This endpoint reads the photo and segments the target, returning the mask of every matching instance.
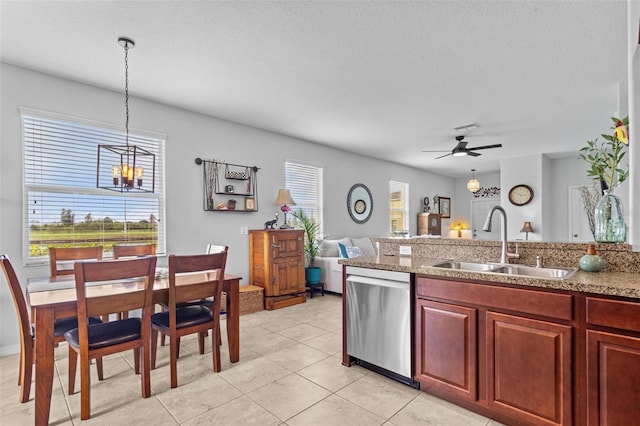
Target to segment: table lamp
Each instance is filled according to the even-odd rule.
[[[290,191],[287,189],[279,189],[278,193],[277,198],[274,203],[274,205],[281,205],[280,209],[284,214],[284,222],[280,229],[291,229],[292,227],[287,224],[287,215],[290,210],[290,205],[297,205],[291,197]]]
[[[529,221],[525,221],[522,228],[520,232],[525,232],[525,240],[528,240],[528,234],[529,232],[533,233],[535,231],[532,229],[531,222]]]

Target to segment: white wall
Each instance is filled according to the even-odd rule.
[[[465,221],[467,225],[471,225],[471,200],[478,199],[467,188],[467,183],[472,176],[471,171],[467,177],[456,179],[455,198],[456,202],[452,204],[452,219],[456,219]],[[501,187],[500,178],[500,173],[496,172],[480,173],[476,172],[475,177],[480,183],[481,188]]]
[[[166,215],[167,253],[194,253],[203,251],[208,242],[224,243],[230,246],[228,272],[243,276],[242,284],[248,284],[248,237],[240,234],[240,227],[262,228],[264,222],[271,219],[278,206],[272,206],[278,189],[284,186],[284,163],[287,159],[324,167],[325,233],[336,236],[387,236],[389,226],[388,199],[388,182],[390,178],[410,183],[410,210],[416,213],[422,209],[422,187],[441,194],[453,193],[454,179],[383,161],[365,157],[138,98],[132,97],[130,103],[132,129],[142,129],[166,134]],[[0,190],[0,252],[9,255],[24,287],[29,277],[48,275],[48,265],[24,267],[22,257],[22,151],[20,106],[24,106],[124,126],[124,100],[122,94],[66,80],[6,64],[0,64],[1,99]],[[202,168],[193,162],[196,157],[258,166],[258,213],[205,212],[202,208]],[[18,352],[18,328],[13,304],[3,277],[0,289],[0,354]],[[373,212],[370,220],[364,224],[357,224],[350,219],[346,207],[347,192],[353,183],[364,183],[370,188],[373,198]],[[412,219],[411,232],[416,233],[417,224]],[[159,259],[159,264],[165,264],[167,259]]]
[[[501,185],[501,204],[507,215],[507,235],[509,240],[521,238],[520,230],[525,221],[530,221],[535,232],[529,235],[529,240],[538,241],[544,239],[544,224],[542,220],[544,188],[543,183],[543,155],[538,155],[519,157],[501,161],[501,172],[500,177]],[[517,184],[525,184],[532,188],[534,193],[533,199],[529,204],[522,206],[515,206],[508,201],[508,194],[510,189]]]

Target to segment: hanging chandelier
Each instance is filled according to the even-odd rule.
[[[475,178],[475,173],[476,169],[471,169],[472,173],[472,178],[468,181],[467,185],[467,189],[473,193],[477,192],[480,188],[480,182],[476,179]]]
[[[135,47],[135,43],[128,38],[120,37],[117,42],[125,49],[125,113],[126,117],[125,124],[125,145],[113,145],[99,144],[97,160],[97,187],[118,192],[142,192],[153,193],[155,189],[155,154],[138,146],[129,143],[129,101],[128,78],[128,51]],[[152,171],[150,178],[144,179],[145,168]]]

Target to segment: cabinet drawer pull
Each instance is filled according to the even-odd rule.
[[[271,247],[274,248],[280,248],[280,245],[276,244],[272,244]]]

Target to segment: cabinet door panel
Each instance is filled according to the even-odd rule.
[[[273,287],[274,292],[273,296],[280,296],[305,291],[304,271],[304,267],[299,259],[295,257],[285,258],[275,259],[272,268],[274,274]]]
[[[417,309],[418,326],[416,327],[417,361],[416,371],[417,379],[426,385],[446,390],[471,400],[477,400],[477,372],[476,349],[477,311],[471,308],[419,299]]]
[[[571,327],[558,324],[491,312],[487,312],[487,376],[488,406],[495,410],[537,425],[571,424],[572,419],[571,356]]]
[[[626,336],[587,330],[587,347],[588,421],[590,426],[599,425],[605,426],[638,424],[640,417],[640,339]]]
[[[272,234],[272,238],[273,258],[295,257],[304,259],[304,241],[302,232],[290,231],[280,231]]]

